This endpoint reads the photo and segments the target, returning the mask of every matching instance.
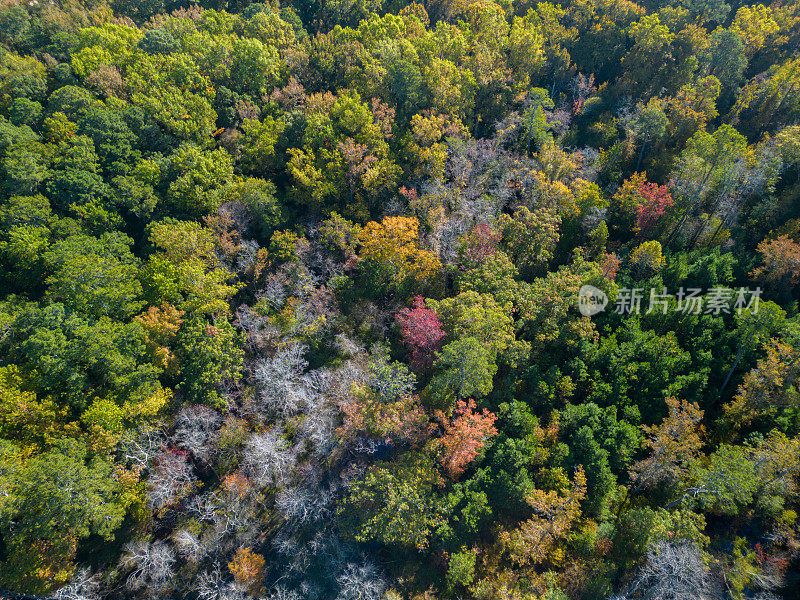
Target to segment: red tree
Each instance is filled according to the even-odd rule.
[[[419,369],[427,367],[432,363],[435,351],[445,335],[435,311],[425,308],[422,296],[416,296],[413,303],[412,308],[406,308],[396,315],[396,321],[401,328],[402,342],[410,351],[412,365]]]
[[[620,267],[620,260],[616,254],[605,253],[600,256],[598,261],[600,265],[600,268],[604,276],[611,281],[614,281]]]
[[[497,434],[497,430],[494,426],[497,417],[485,408],[482,412],[475,411],[475,403],[472,398],[466,401],[458,400],[455,412],[455,418],[449,423],[445,421],[445,431],[439,442],[442,453],[441,463],[452,479],[458,478],[466,468],[480,453],[489,439]],[[444,415],[440,413],[439,418],[444,420]]]
[[[667,186],[659,186],[655,183],[643,181],[639,183],[639,192],[643,200],[642,204],[638,207],[638,218],[637,225],[640,231],[640,235],[644,236],[646,233],[674,202]]]

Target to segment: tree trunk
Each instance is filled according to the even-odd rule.
[[[742,341],[739,347],[735,360],[733,364],[729,370],[724,381],[719,390],[720,395],[727,385],[732,375],[739,363],[745,351],[749,346],[749,340],[753,333],[752,329]]]
[[[635,171],[639,172],[640,167],[642,160],[645,148],[645,147],[648,137],[649,136],[645,135],[641,146],[640,151],[638,158],[637,165]]]

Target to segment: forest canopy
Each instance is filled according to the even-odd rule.
[[[800,3],[711,0],[277,0],[55,0],[47,2],[6,0],[0,13],[0,592],[59,599],[316,600],[786,600],[800,595]]]

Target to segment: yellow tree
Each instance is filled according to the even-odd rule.
[[[369,221],[359,234],[360,249],[359,256],[362,262],[362,271],[381,288],[388,286],[403,289],[410,284],[425,285],[442,268],[439,260],[432,252],[419,248],[419,224],[417,218],[395,217],[387,217],[380,223]]]
[[[767,356],[757,362],[757,366],[746,375],[733,400],[725,406],[725,412],[730,422],[738,426],[748,423],[761,414],[783,407],[792,405],[796,406],[800,401],[798,390],[800,383],[800,358],[795,348],[773,339],[767,349]]]
[[[705,127],[706,123],[718,115],[716,102],[721,90],[721,83],[713,74],[682,86],[675,96],[666,100],[664,105],[669,121],[667,132],[668,143],[681,147],[693,135],[699,130]]]
[[[171,374],[175,374],[178,367],[176,356],[170,347],[183,321],[184,312],[167,303],[163,303],[159,306],[150,306],[148,310],[134,318],[142,327],[145,331],[145,340],[147,352],[152,363],[156,366]]]
[[[760,489],[764,491],[771,491],[776,490],[784,494],[796,491],[796,481],[800,471],[800,437],[790,438],[776,429],[769,432],[754,450],[752,458]]]
[[[797,284],[800,280],[800,244],[796,243],[787,235],[783,235],[773,240],[764,240],[758,245],[757,250],[761,255],[764,264],[752,271],[751,276],[763,280],[766,284],[777,286]]]
[[[50,398],[38,399],[35,393],[25,390],[25,384],[17,366],[0,367],[0,437],[22,443],[22,447],[37,449],[46,447],[59,437],[79,435],[79,430],[75,423],[69,422],[68,410],[58,405]]]
[[[166,218],[149,226],[149,241],[157,250],[149,259],[140,272],[146,297],[155,305],[168,303],[188,312],[211,314],[229,312],[228,300],[238,289],[237,284],[230,284],[233,274],[220,265],[216,252],[216,243],[213,231],[194,222]]]
[[[630,473],[635,491],[645,487],[651,487],[662,481],[672,481],[681,477],[700,452],[702,445],[701,439],[703,411],[694,403],[668,396],[665,401],[670,411],[659,426],[642,426],[646,438],[643,445],[652,452],[647,458],[634,464]]]
[[[265,565],[265,558],[259,554],[252,552],[248,547],[238,548],[233,560],[228,565],[229,570],[233,576],[238,588],[245,590],[255,595],[258,593]]]
[[[534,565],[544,561],[558,541],[564,538],[581,514],[580,505],[586,493],[586,477],[582,467],[577,467],[571,489],[562,494],[556,491],[546,492],[536,489],[525,498],[534,512],[534,516],[521,524],[519,528],[511,532],[503,532],[499,539],[508,550],[512,561],[519,565]]]
[[[736,32],[745,44],[747,58],[751,58],[754,54],[766,46],[768,42],[774,42],[780,29],[778,24],[773,17],[773,11],[771,7],[760,4],[753,6],[744,6],[739,8],[731,25],[731,30]]]
[[[653,273],[661,270],[665,263],[665,260],[662,254],[662,246],[658,241],[650,240],[641,244],[631,253],[629,263],[635,273],[641,276],[648,276]]]
[[[631,177],[624,181],[622,185],[612,198],[609,208],[608,226],[612,235],[619,238],[628,239],[638,232],[636,227],[640,207],[644,202],[640,190],[642,185],[646,183],[645,173],[634,173]]]

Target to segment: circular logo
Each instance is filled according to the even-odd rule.
[[[608,303],[608,297],[602,290],[590,285],[585,285],[580,288],[578,296],[578,308],[581,314],[585,316],[590,317],[598,313],[603,311]]]

